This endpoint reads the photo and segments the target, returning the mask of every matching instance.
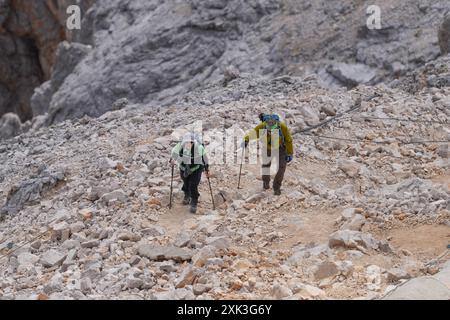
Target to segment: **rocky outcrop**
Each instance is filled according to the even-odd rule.
[[[51,1],[47,0],[32,1],[24,0],[0,0],[0,116],[8,112],[13,112],[19,115],[22,121],[29,120],[34,116],[30,106],[30,99],[36,87],[50,78],[55,59],[55,53],[59,43],[65,39],[75,39],[75,34],[66,28],[66,9],[68,5],[73,4],[72,1],[64,0]],[[85,11],[94,0],[83,0],[78,2]]]
[[[438,36],[441,53],[442,55],[446,55],[450,53],[450,13],[448,13],[445,17],[443,22],[439,30]]]
[[[446,55],[428,63],[423,66],[418,68],[397,80],[394,80],[390,85],[395,88],[401,88],[411,93],[416,93],[425,88],[442,88],[450,86],[450,56]],[[450,102],[442,100],[445,105],[449,105]],[[435,100],[441,100],[440,98]]]
[[[58,47],[56,54],[56,62],[53,68],[52,76],[50,81],[44,83],[43,85],[36,89],[34,94],[31,99],[31,108],[33,112],[33,116],[43,115],[43,114],[47,113],[53,94],[58,90],[65,80],[73,71],[78,64],[91,50],[91,46],[78,43],[70,43],[64,40]]]
[[[69,0],[48,1],[2,0],[0,4],[0,54],[0,93],[0,113],[16,112],[24,122],[34,116],[48,114],[43,122],[48,125],[85,116],[97,117],[114,108],[114,103],[120,99],[126,99],[131,103],[146,103],[149,107],[170,105],[183,94],[196,88],[218,81],[226,85],[230,76],[246,73],[275,76],[286,74],[303,77],[315,72],[323,85],[333,87],[346,86],[351,88],[360,84],[373,84],[405,75],[439,56],[440,50],[435,34],[442,22],[442,14],[450,5],[447,0],[395,0],[388,10],[382,6],[382,29],[369,31],[365,23],[367,5],[355,0],[342,5],[341,1],[278,1],[274,0],[226,1],[173,0],[169,1],[87,0],[79,1],[83,12],[82,28],[78,31],[69,31],[63,27]],[[59,43],[65,39],[69,41],[61,55],[56,54]],[[33,89],[40,85],[32,99]],[[86,46],[80,52],[79,44]]]
[[[362,17],[366,15],[366,6],[354,1],[344,6],[338,1],[319,1],[313,4],[308,1],[230,1],[226,2],[212,1],[134,1],[132,6],[125,0],[99,1],[86,12],[81,31],[75,40],[84,44],[92,45],[93,49],[79,64],[50,99],[46,125],[86,115],[96,117],[111,109],[117,99],[126,98],[132,103],[145,103],[151,106],[167,105],[176,100],[179,95],[212,81],[221,80],[226,84],[227,70],[230,66],[240,73],[248,72],[265,75],[275,75],[286,73],[303,76],[311,72],[317,72],[325,85],[354,87],[359,84],[373,84],[385,79],[398,76],[436,58],[439,54],[439,46],[433,39],[440,22],[439,13],[450,5],[445,1],[396,1],[394,6],[388,10],[383,10],[382,30],[368,30]],[[40,100],[47,102],[48,98]]]
[[[15,136],[21,132],[21,122],[19,118],[16,114],[12,113],[7,113],[0,118],[0,136],[6,138],[6,139],[11,138]]]
[[[264,16],[278,8],[277,1],[252,2],[230,1],[226,3],[214,1],[189,1],[181,2],[135,1],[132,6],[126,1],[116,0],[105,2],[97,2],[87,14],[82,27],[86,34],[81,41],[93,45],[94,49],[77,67],[73,75],[65,81],[51,99],[47,124],[58,122],[87,115],[96,117],[111,109],[114,102],[120,98],[126,98],[132,103],[142,102],[152,104],[158,104],[171,101],[176,95],[203,84],[211,78],[219,78],[224,68],[229,66],[230,58],[242,65],[244,57],[237,59],[235,44],[244,37],[246,29],[255,24]]]

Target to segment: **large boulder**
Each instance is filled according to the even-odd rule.
[[[64,180],[66,173],[62,171],[54,171],[52,172],[45,170],[39,176],[25,180],[19,184],[12,187],[7,196],[7,201],[0,209],[0,214],[16,214],[27,205],[37,203],[43,196],[47,192],[56,186],[60,182]]]
[[[349,230],[341,230],[334,233],[330,236],[329,243],[329,248],[335,248],[340,247],[348,249],[357,249],[365,251],[367,249],[378,249],[380,244],[371,234],[357,231]]]
[[[343,84],[348,87],[354,87],[360,84],[369,84],[375,79],[377,74],[376,70],[363,64],[336,63],[331,65],[327,68],[327,72],[331,74]]]
[[[450,289],[438,280],[432,277],[426,277],[422,277],[411,280],[400,286],[395,289],[385,297],[384,296],[383,300],[450,300]]]
[[[0,120],[0,140],[3,139],[8,139],[13,137],[19,134],[21,130],[21,123],[20,119],[17,114],[12,113],[8,113],[4,115],[3,115]]]

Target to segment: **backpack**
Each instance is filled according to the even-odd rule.
[[[263,122],[266,122],[272,119],[273,121],[274,119],[277,123],[277,125],[279,132],[279,136],[281,139],[283,144],[285,143],[285,139],[283,133],[281,129],[281,124],[280,126],[281,121],[280,116],[279,116],[275,114],[270,115],[262,113],[259,115],[259,119]],[[266,126],[267,131],[268,130],[272,130],[271,129]],[[268,136],[271,137],[271,135]]]

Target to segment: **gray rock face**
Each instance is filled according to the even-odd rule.
[[[226,44],[241,37],[245,24],[255,23],[264,15],[276,8],[275,1],[249,2],[231,1],[218,6],[204,1],[170,2],[150,1],[135,1],[132,5],[123,0],[97,1],[88,14],[82,27],[92,30],[90,38],[81,39],[86,43],[93,44],[95,49],[78,65],[73,75],[67,79],[51,100],[47,124],[80,117],[87,115],[96,117],[112,109],[113,104],[117,99],[126,98],[132,103],[168,100],[178,93],[186,92],[188,88],[197,87],[216,73],[217,80],[222,63],[221,58],[229,48]]]
[[[36,89],[31,99],[31,107],[34,117],[45,114],[48,110],[53,94],[58,90],[65,80],[74,70],[78,63],[92,50],[91,46],[85,45],[78,43],[70,43],[66,41],[60,43],[56,52],[56,61],[53,70],[51,80],[46,82],[40,87]]]
[[[262,75],[275,75],[289,73],[300,76],[315,72],[332,86],[341,85],[353,86],[362,83],[375,83],[413,70],[438,57],[439,47],[435,40],[436,31],[442,21],[439,14],[450,7],[448,1],[442,0],[432,2],[396,0],[390,10],[383,12],[383,30],[368,30],[360,18],[367,4],[353,3],[344,6],[337,0],[318,1],[312,4],[307,1],[244,1],[233,0],[222,3],[195,0],[173,1],[79,0],[83,15],[82,29],[78,31],[61,30],[67,15],[64,10],[71,2],[67,0],[37,2],[32,6],[28,0],[2,1],[0,20],[5,25],[0,28],[0,66],[0,113],[15,112],[24,120],[50,112],[44,123],[48,125],[68,119],[80,118],[85,115],[96,117],[116,108],[114,102],[124,98],[132,104],[145,103],[151,106],[170,104],[182,94],[212,81],[222,80],[223,85],[228,85],[247,72]],[[73,42],[63,50],[56,54],[58,44],[65,39]],[[243,94],[234,91],[234,98],[238,100]],[[333,115],[334,110],[326,108],[325,113]],[[25,61],[18,61],[19,57],[30,57]],[[11,65],[19,65],[18,69],[11,70]],[[337,61],[325,72],[331,61]],[[50,80],[34,92],[34,88]],[[317,123],[315,117],[308,122]],[[345,19],[335,19],[339,15]]]
[[[450,53],[450,14],[447,14],[445,17],[443,22],[439,30],[438,36],[441,53],[441,55],[446,55]]]
[[[65,41],[58,45],[56,56],[56,62],[54,66],[52,75],[51,84],[53,91],[57,91],[60,87],[66,78],[70,75],[81,60],[92,50],[91,46],[78,43],[70,43]]]
[[[47,112],[51,99],[53,93],[51,81],[46,81],[39,87],[35,89],[34,93],[31,98],[30,102],[30,106],[32,110],[33,116],[35,117],[39,115],[43,115]]]
[[[66,8],[74,2],[66,0],[46,1],[2,0],[0,4],[0,97],[0,118],[4,113],[13,112],[18,114],[22,121],[31,119],[33,115],[30,106],[30,100],[35,88],[50,77],[55,60],[55,54],[58,44],[65,39],[72,39],[74,34],[65,27],[65,22],[67,18]],[[83,12],[91,5],[94,0],[83,0],[78,2]]]

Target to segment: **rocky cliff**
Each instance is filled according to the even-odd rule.
[[[22,121],[30,120],[34,115],[30,107],[30,100],[35,88],[40,86],[43,82],[51,77],[52,68],[55,63],[55,54],[59,43],[66,39],[71,40],[75,37],[66,27],[66,8],[73,1],[63,0],[52,1],[48,0],[38,0],[34,1],[24,0],[0,0],[0,116],[11,111],[18,115]],[[79,3],[85,11],[93,1],[89,0],[84,0]]]
[[[0,12],[2,31],[1,49],[8,53],[0,60],[3,70],[0,80],[0,113],[15,112],[25,121],[38,116],[33,125],[51,124],[85,115],[98,116],[117,107],[116,100],[125,98],[131,103],[144,103],[151,107],[170,104],[181,94],[221,78],[225,69],[232,66],[242,72],[271,76],[286,74],[302,76],[312,73],[319,74],[320,85],[331,87],[343,86],[351,88],[360,83],[372,84],[391,81],[437,58],[442,47],[445,54],[446,28],[442,21],[446,10],[450,9],[448,1],[380,1],[382,30],[369,30],[366,26],[367,6],[359,1],[347,1],[344,6],[341,1],[281,1],[275,0],[253,1],[187,1],[95,0],[82,2],[83,12],[82,30],[68,35],[63,26],[68,1],[8,1],[2,0]],[[32,99],[33,89],[40,85]],[[440,38],[437,33],[442,23]],[[32,124],[28,124],[22,129],[27,130]],[[60,44],[65,38],[70,42]]]

